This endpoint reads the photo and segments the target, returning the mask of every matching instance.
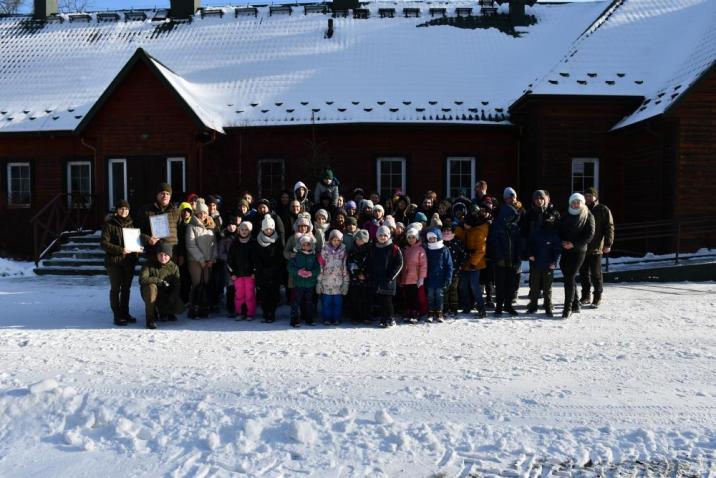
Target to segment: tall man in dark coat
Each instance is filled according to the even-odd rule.
[[[614,224],[611,212],[607,206],[599,203],[598,194],[595,188],[591,187],[586,189],[584,195],[587,207],[595,218],[595,234],[588,246],[584,262],[579,270],[581,282],[581,305],[591,304],[596,308],[600,305],[603,291],[603,280],[601,266],[602,255],[610,252],[614,239]],[[590,294],[592,283],[594,287],[593,300]]]
[[[179,210],[171,203],[172,189],[168,183],[162,183],[157,187],[155,202],[142,207],[136,218],[137,227],[141,228],[143,243],[149,247],[145,247],[145,251],[147,258],[153,257],[156,253],[155,248],[156,244],[162,239],[162,242],[171,246],[173,251],[172,258],[176,255],[175,249],[178,243],[177,229],[180,218]],[[154,237],[151,230],[150,221],[150,217],[163,214],[168,214],[169,236],[164,238],[160,238]]]

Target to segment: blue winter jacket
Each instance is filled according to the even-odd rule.
[[[453,260],[449,249],[442,242],[442,235],[440,229],[436,228],[430,228],[427,232],[435,233],[442,246],[438,249],[429,249],[427,242],[424,246],[426,250],[428,273],[425,283],[426,288],[443,288],[449,286],[453,275]]]

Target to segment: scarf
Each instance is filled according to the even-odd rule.
[[[274,230],[274,233],[270,236],[266,236],[262,230],[262,231],[258,234],[257,239],[258,244],[262,247],[266,247],[276,242],[278,236],[276,232]]]
[[[576,223],[578,229],[582,229],[586,224],[588,219],[589,210],[586,205],[579,208],[575,209],[570,206],[569,209],[569,214],[574,216],[578,216]]]
[[[250,234],[245,238],[241,237],[240,233],[238,236],[237,236],[240,242],[246,244],[244,243],[248,243],[251,239],[251,235]]]
[[[438,250],[443,248],[444,246],[444,244],[442,240],[440,240],[433,243],[428,242],[427,245],[428,249],[433,250]]]
[[[325,236],[325,234],[330,226],[331,225],[327,222],[323,224],[322,225],[315,222],[314,223],[314,230],[319,231]]]
[[[392,239],[389,238],[386,242],[382,244],[376,240],[375,245],[379,248],[383,248],[394,245]]]

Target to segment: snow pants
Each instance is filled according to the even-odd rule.
[[[246,305],[246,313],[248,317],[255,317],[256,313],[256,304],[255,279],[250,276],[246,276],[242,277],[238,277],[234,280],[235,298],[235,312],[239,315],[242,311],[242,305]]]

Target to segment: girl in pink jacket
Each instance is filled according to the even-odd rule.
[[[399,282],[403,289],[406,300],[407,315],[403,318],[405,323],[413,323],[417,322],[420,307],[418,297],[418,289],[422,286],[424,281],[427,276],[427,256],[419,238],[419,233],[415,228],[410,228],[406,233],[406,238],[408,245],[403,249],[404,265]]]

